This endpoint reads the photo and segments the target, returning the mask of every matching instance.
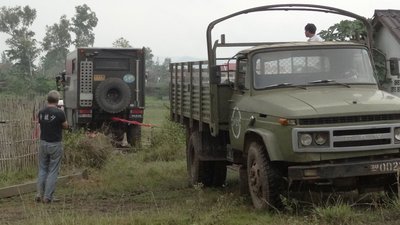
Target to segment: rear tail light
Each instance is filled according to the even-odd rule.
[[[83,117],[87,118],[90,117],[91,119],[92,115],[92,110],[90,109],[79,109],[78,112],[78,117]]]
[[[132,119],[142,119],[143,117],[144,109],[142,108],[133,108],[135,109],[131,109],[130,112],[129,118]]]
[[[131,109],[131,114],[143,114],[143,109],[137,108],[133,109]]]

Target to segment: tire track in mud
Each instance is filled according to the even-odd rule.
[[[36,217],[41,216],[52,215],[63,212],[64,213],[92,215],[101,214],[129,213],[129,212],[150,210],[153,209],[158,210],[169,207],[170,205],[180,201],[182,198],[186,198],[192,196],[194,191],[192,188],[177,188],[179,189],[168,190],[140,191],[128,193],[122,195],[106,194],[98,196],[94,196],[86,194],[70,194],[59,196],[59,201],[48,204],[38,203],[34,202],[34,194],[26,194],[21,196],[3,199],[0,200],[0,224],[19,224]]]

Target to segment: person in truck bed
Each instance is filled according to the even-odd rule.
[[[305,27],[305,36],[309,38],[308,41],[308,42],[315,41],[319,42],[323,41],[323,40],[320,36],[316,34],[316,31],[317,29],[315,25],[311,23],[308,23]]]

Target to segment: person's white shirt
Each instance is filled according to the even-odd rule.
[[[313,42],[313,41],[317,42],[321,42],[324,41],[319,35],[315,34],[315,35],[309,38],[308,41],[309,42]]]

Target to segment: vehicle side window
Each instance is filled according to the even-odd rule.
[[[237,63],[237,71],[236,84],[237,88],[242,89],[249,89],[249,78],[250,77],[246,76],[247,66],[247,59],[239,59]]]

